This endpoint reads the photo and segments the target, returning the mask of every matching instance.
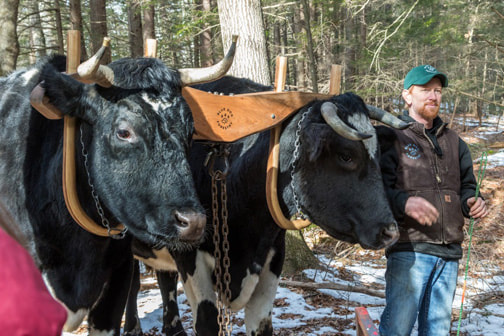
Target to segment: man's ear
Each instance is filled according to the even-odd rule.
[[[402,94],[402,96],[405,101],[407,105],[411,105],[412,101],[412,97],[410,91],[411,90],[403,89]]]

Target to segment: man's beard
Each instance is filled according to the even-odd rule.
[[[439,105],[436,104],[435,106],[427,106],[427,104],[424,104],[421,109],[420,109],[417,111],[418,115],[419,115],[426,120],[434,120],[437,116],[439,112]]]

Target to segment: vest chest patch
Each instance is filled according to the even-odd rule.
[[[411,143],[409,144],[408,144],[404,147],[405,153],[408,158],[413,159],[415,160],[420,158],[421,157],[421,153],[418,146],[416,144],[412,143]]]

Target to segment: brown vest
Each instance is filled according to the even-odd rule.
[[[400,242],[426,242],[439,244],[458,243],[462,242],[464,237],[462,228],[464,223],[460,200],[460,187],[461,189],[459,154],[459,138],[457,134],[443,125],[436,131],[437,139],[443,154],[440,158],[434,151],[434,145],[425,132],[424,125],[419,123],[414,123],[408,129],[401,131],[395,130],[398,137],[396,148],[399,158],[396,187],[408,192],[410,196],[418,196],[424,198],[434,205],[439,212],[439,219],[431,226],[424,226],[405,214],[404,222],[400,223]]]

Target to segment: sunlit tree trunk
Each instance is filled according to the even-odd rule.
[[[89,0],[90,8],[90,35],[92,47],[93,54],[102,46],[103,38],[107,36],[106,8],[106,0]],[[111,59],[110,49],[108,49],[103,57],[101,61],[102,64],[106,64],[110,63]]]
[[[155,10],[154,5],[150,4],[143,9],[143,22],[142,26],[143,32],[143,40],[150,39],[156,39],[155,32]]]
[[[261,5],[260,0],[244,0],[240,1],[232,0],[217,0],[222,37],[226,51],[232,41],[232,35],[239,34],[238,46],[233,64],[228,73],[238,77],[246,77],[265,85],[271,85],[267,58],[265,34],[263,25]]]
[[[0,0],[0,75],[2,76],[16,69],[17,58],[19,53],[19,47],[16,30],[18,11],[19,0]]]
[[[128,3],[128,26],[129,30],[128,32],[129,42],[130,56],[134,58],[138,57],[142,57],[144,52],[143,49],[143,34],[142,29],[141,8],[139,0],[130,0]]]
[[[88,58],[86,48],[83,29],[82,21],[81,0],[70,0],[70,30],[79,30],[81,37],[81,60],[85,60]],[[57,1],[59,0],[54,0]]]
[[[30,20],[30,63],[33,64],[39,59],[44,56],[46,56],[46,43],[45,36],[42,30],[41,19],[39,4],[40,3],[36,0],[29,1],[31,13]]]

